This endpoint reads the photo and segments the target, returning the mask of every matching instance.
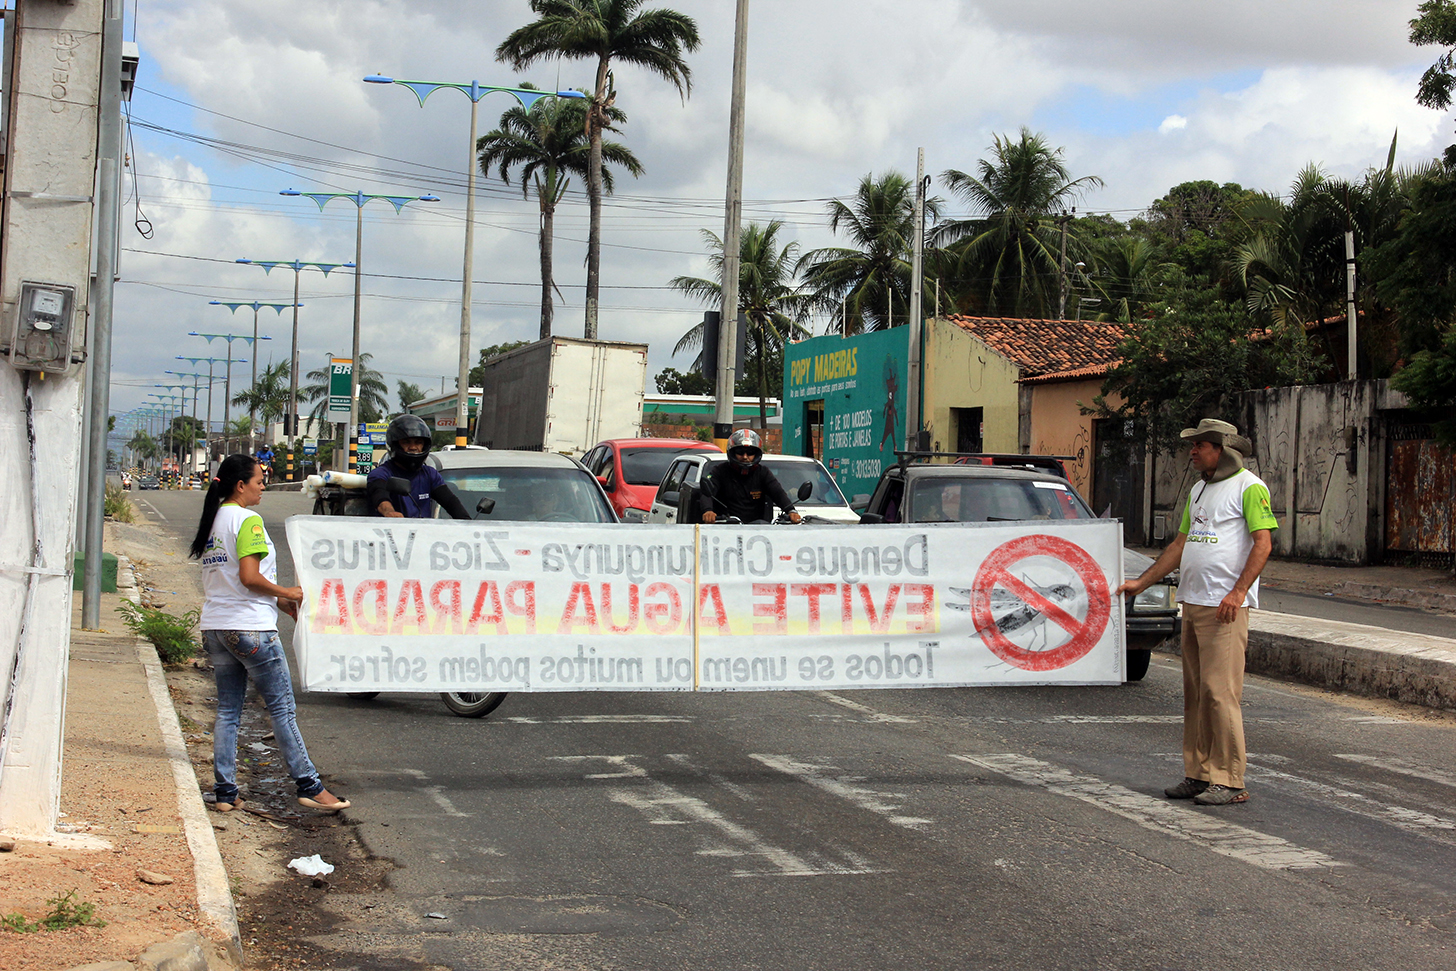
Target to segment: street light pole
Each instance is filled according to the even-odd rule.
[[[257,362],[257,344],[259,340],[271,340],[271,336],[258,337],[258,320],[259,310],[265,307],[272,308],[281,317],[282,309],[295,305],[286,303],[275,303],[255,301],[245,302],[234,302],[211,300],[210,305],[226,306],[233,314],[239,307],[250,307],[253,312],[253,331],[251,342],[254,355],[251,364],[251,386],[256,396]],[[249,454],[256,452],[256,397],[249,404]]]
[[[730,116],[729,149],[721,286],[722,302],[718,340],[718,367],[713,435],[716,444],[726,452],[732,431],[733,418],[740,262],[739,244],[742,209],[743,149],[746,87],[746,57],[748,14],[748,0],[737,0]]]
[[[294,270],[295,276],[293,298],[293,317],[290,362],[290,410],[285,422],[288,437],[287,468],[286,475],[289,480],[296,481],[294,461],[298,428],[297,397],[298,385],[298,309],[301,305],[299,301],[299,277],[303,269],[311,267],[320,270],[326,278],[329,272],[340,267],[353,268],[354,263],[335,264],[297,261],[263,261],[237,258],[236,263],[261,266],[267,276],[274,267],[281,266]]]
[[[463,447],[468,443],[469,385],[475,196],[475,173],[477,166],[477,106],[482,97],[494,92],[504,92],[513,95],[522,107],[529,110],[536,100],[547,97],[586,98],[578,91],[543,91],[538,89],[482,85],[474,80],[467,83],[449,83],[397,79],[380,75],[371,75],[364,78],[364,82],[380,84],[401,84],[415,93],[422,109],[426,100],[434,91],[444,88],[456,89],[471,100],[470,140],[467,167],[467,188],[459,363],[457,379],[456,446]]]
[[[342,198],[355,203],[357,208],[356,229],[356,257],[354,263],[354,291],[351,384],[349,423],[349,456],[347,468],[349,472],[357,472],[358,430],[360,403],[360,383],[362,368],[360,357],[362,282],[362,215],[364,207],[370,200],[381,199],[393,205],[397,215],[409,201],[437,202],[439,198],[427,193],[413,197],[378,194],[346,193],[301,192],[291,189],[281,191],[279,195],[309,198],[317,204],[321,212],[330,200]]]

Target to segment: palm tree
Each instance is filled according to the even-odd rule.
[[[794,280],[798,244],[791,242],[780,247],[777,237],[784,224],[776,219],[765,226],[748,223],[740,234],[739,312],[747,317],[749,346],[745,349],[757,363],[761,429],[767,425],[768,359],[791,338],[809,335],[802,323],[810,306],[809,298],[795,287]],[[722,306],[723,242],[716,234],[704,229],[702,233],[710,248],[709,264],[716,273],[715,279],[678,276],[671,281],[671,286],[712,308]],[[679,339],[673,354],[701,347],[704,328],[701,322]]]
[[[1079,275],[1079,282],[1086,282],[1104,307],[1112,308],[1097,315],[1100,320],[1130,323],[1145,303],[1153,298],[1155,283],[1155,274],[1171,265],[1157,262],[1157,250],[1146,237],[1129,235],[1101,238],[1088,246],[1088,256],[1094,271],[1092,275]]]
[[[516,105],[502,114],[499,128],[484,135],[476,142],[480,169],[488,177],[492,166],[496,166],[499,178],[509,185],[511,170],[517,168],[524,197],[533,181],[540,211],[539,249],[542,287],[540,339],[551,337],[553,312],[552,291],[554,286],[552,262],[554,213],[569,184],[568,174],[589,179],[591,149],[584,127],[589,105],[580,100],[544,98],[536,100],[529,110]],[[620,165],[635,177],[644,171],[636,157],[621,143],[606,140],[600,145],[602,161]],[[601,169],[602,188],[609,195],[614,188],[611,170]],[[625,114],[613,107],[607,109],[608,120],[616,124],[625,120]]]
[[[698,28],[692,18],[668,9],[639,10],[644,0],[530,0],[530,7],[539,19],[512,32],[496,50],[496,58],[519,70],[539,60],[556,57],[597,60],[597,70],[593,96],[584,121],[589,144],[588,169],[588,193],[590,209],[585,310],[585,337],[597,339],[600,274],[600,233],[603,180],[603,132],[609,128],[615,96],[611,67],[613,60],[641,66],[673,83],[685,100],[691,88],[691,72],[683,55],[699,48]]]
[[[287,361],[274,364],[268,364],[258,376],[255,384],[235,394],[231,404],[247,407],[249,411],[265,429],[273,422],[281,420],[287,412],[290,392],[290,367]]]
[[[827,205],[831,230],[846,232],[854,247],[828,247],[806,253],[797,268],[820,311],[843,314],[842,330],[846,334],[892,327],[898,303],[903,323],[908,317],[914,233],[914,181],[897,172],[888,171],[877,177],[868,173],[860,182],[852,206],[835,199]],[[926,221],[939,219],[941,201],[936,197],[925,200]]]
[[[1061,276],[1061,233],[1056,220],[1088,188],[1104,184],[1096,175],[1072,179],[1062,159],[1062,149],[1051,149],[1040,136],[1022,128],[1018,140],[995,135],[992,148],[993,159],[980,159],[976,176],[951,168],[941,175],[950,190],[966,202],[973,215],[970,219],[947,221],[931,236],[936,245],[953,248],[960,301],[966,309],[982,313],[1046,317],[1053,307]]]
[[[127,443],[127,447],[136,459],[147,460],[153,459],[160,455],[161,448],[154,437],[144,429],[137,429]]]

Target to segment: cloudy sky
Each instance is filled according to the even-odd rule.
[[[1099,175],[1106,186],[1084,197],[1078,209],[1130,218],[1176,183],[1201,178],[1282,192],[1309,161],[1346,177],[1383,162],[1397,128],[1401,165],[1435,157],[1452,138],[1451,120],[1413,103],[1417,78],[1438,52],[1410,47],[1405,37],[1417,0],[1227,0],[1219,5],[1152,0],[780,0],[757,2],[750,11],[744,218],[781,219],[804,250],[833,243],[823,216],[828,199],[849,196],[866,172],[913,171],[920,146],[930,173],[973,169],[996,135],[1028,127],[1062,148],[1072,175]],[[389,380],[453,389],[458,344],[469,101],[453,91],[438,91],[422,108],[407,88],[361,83],[366,73],[427,80],[589,88],[594,63],[542,64],[519,76],[492,58],[506,33],[532,19],[526,0],[249,0],[138,0],[126,10],[142,57],[131,120],[112,390],[113,412],[125,412],[193,366],[175,357],[225,357],[225,346],[187,332],[251,334],[252,313],[208,305],[209,300],[289,301],[294,274],[235,265],[237,259],[344,262],[354,259],[355,205],[279,197],[281,189],[440,196],[397,213],[382,201],[364,209],[363,347]],[[617,68],[618,105],[630,116],[620,135],[647,168],[641,179],[620,178],[604,216],[601,338],[649,343],[651,372],[688,363],[670,349],[703,310],[666,287],[672,276],[707,273],[700,230],[722,231],[734,3],[729,0],[679,0],[671,5],[696,19],[703,44],[690,58],[694,87],[684,103],[671,85],[632,66]],[[473,305],[474,347],[537,335],[539,287],[535,203],[493,179],[479,183]],[[354,280],[342,272],[301,276],[300,356],[306,371],[349,351]],[[557,334],[581,335],[587,210],[581,186],[573,186],[556,219]],[[263,310],[259,361],[286,360],[290,321]],[[513,102],[499,93],[481,102],[482,132]],[[251,364],[233,367],[234,390],[246,382]],[[222,419],[221,382],[213,416]]]

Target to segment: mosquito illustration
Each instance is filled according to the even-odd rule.
[[[1011,635],[1019,631],[1030,631],[1033,635],[1032,642],[1025,650],[1045,650],[1050,648],[1046,614],[1025,602],[1019,596],[997,584],[993,586],[989,595],[989,605],[992,623],[1004,635]],[[1059,606],[1068,607],[1078,601],[1077,589],[1068,583],[1037,584],[1023,573],[1018,579],[1041,597]],[[947,600],[946,607],[962,611],[971,611],[974,594],[971,589],[950,587],[951,595],[965,598],[965,603]],[[983,633],[978,627],[977,634]]]

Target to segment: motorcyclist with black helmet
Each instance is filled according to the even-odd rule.
[[[371,515],[395,518],[432,518],[436,502],[455,520],[472,519],[458,497],[435,468],[424,463],[433,441],[428,425],[417,415],[401,415],[391,422],[385,435],[390,456],[368,474],[366,487],[368,507]],[[404,495],[392,495],[388,488],[389,480],[396,477],[410,481],[410,491]]]
[[[798,523],[802,519],[788,495],[773,473],[761,464],[763,452],[759,435],[750,429],[739,429],[729,438],[728,461],[711,463],[705,466],[699,487],[698,502],[701,522],[712,524],[721,516],[737,517],[742,522],[766,521],[772,518],[772,505],[783,509],[791,522]]]

